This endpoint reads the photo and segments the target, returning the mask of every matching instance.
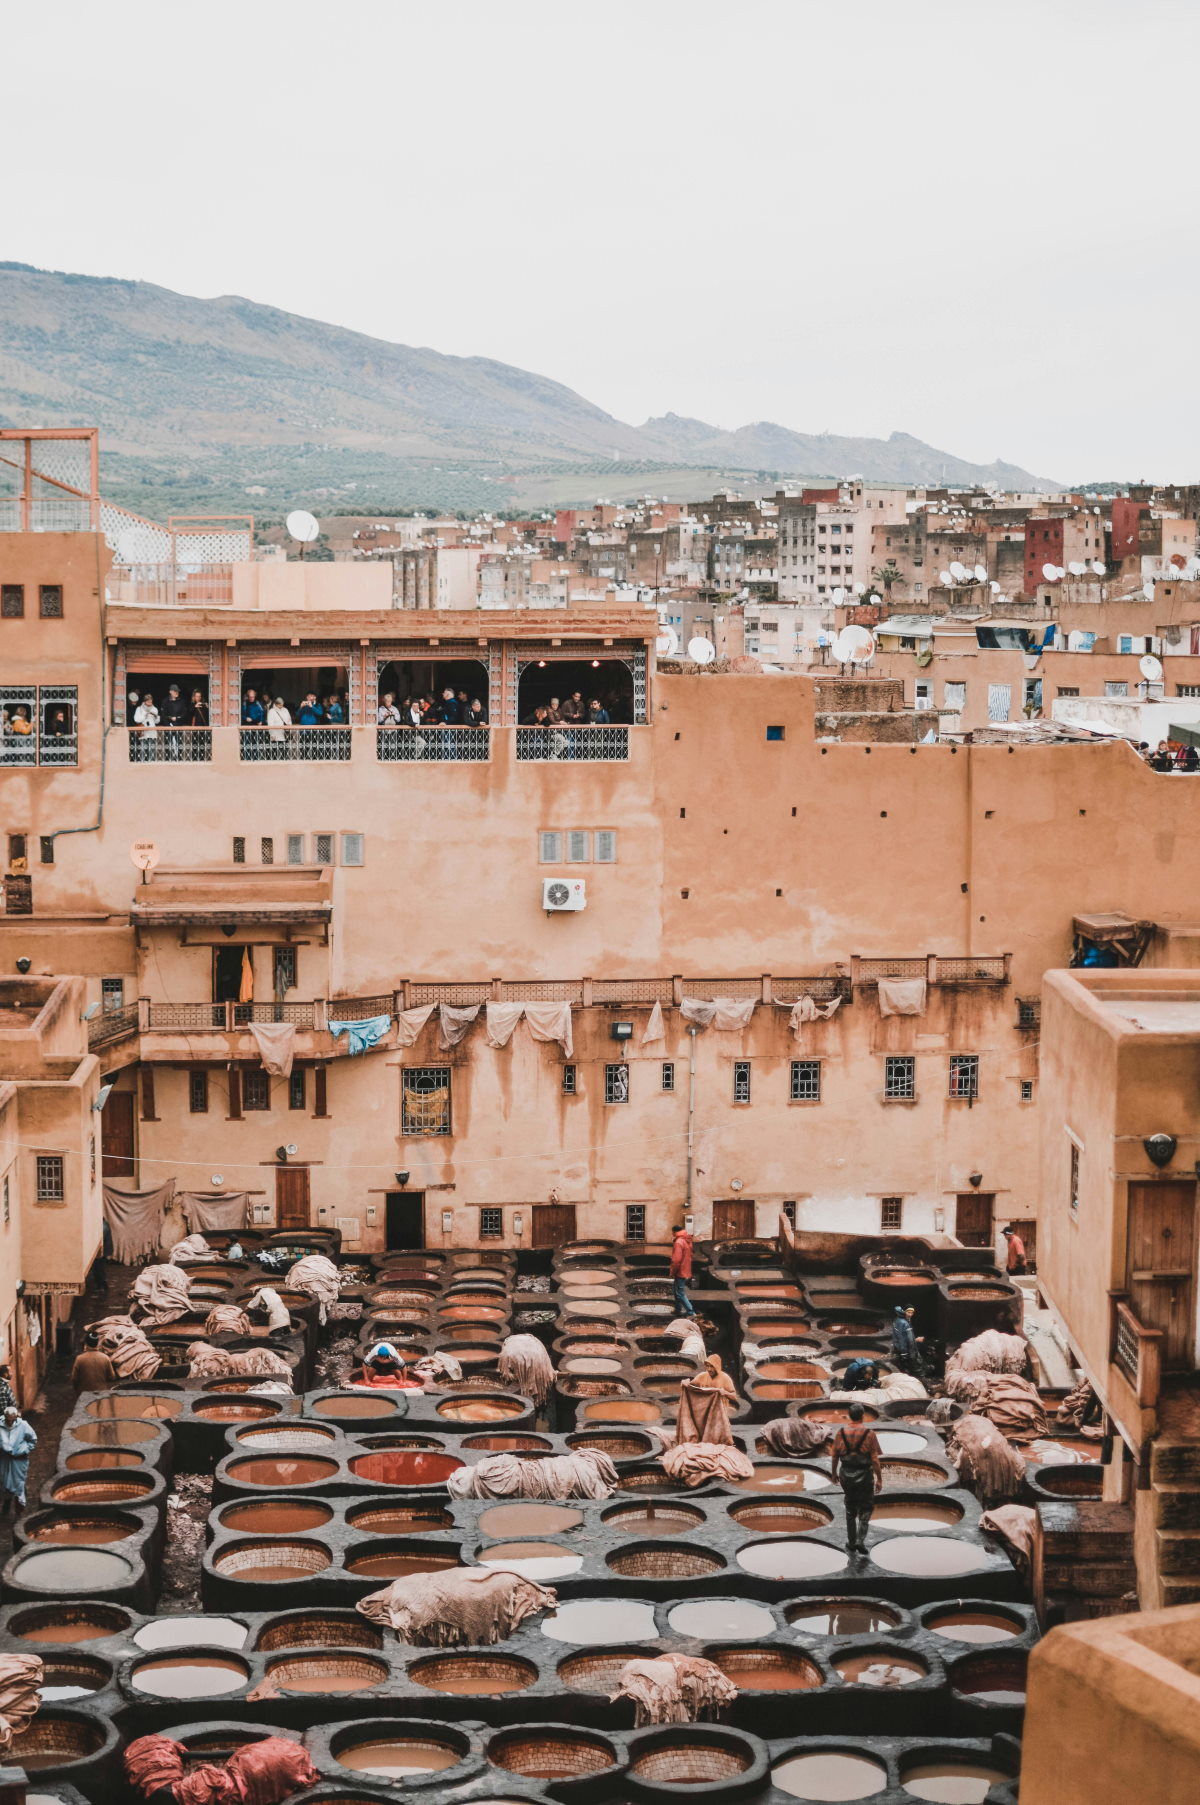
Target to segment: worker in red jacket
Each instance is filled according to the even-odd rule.
[[[682,1224],[675,1224],[672,1231],[673,1237],[670,1262],[670,1272],[674,1285],[674,1300],[677,1313],[689,1317],[696,1315],[685,1287],[693,1275],[693,1238]]]

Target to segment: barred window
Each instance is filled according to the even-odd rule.
[[[502,1238],[503,1232],[503,1212],[501,1208],[488,1207],[480,1209],[480,1217],[479,1232],[481,1240]]]
[[[882,1197],[880,1205],[880,1224],[881,1232],[896,1232],[901,1229],[903,1216],[903,1197]]]
[[[232,842],[232,862],[244,865],[246,861],[246,836],[234,836]]]
[[[335,836],[328,832],[318,832],[313,835],[313,863],[320,865],[332,865],[334,861],[334,854]]]
[[[288,1110],[305,1110],[307,1101],[306,1094],[306,1073],[303,1067],[294,1066],[288,1080]]]
[[[8,583],[0,587],[0,619],[19,619],[24,617],[25,611],[24,585]]]
[[[1034,1028],[1038,1026],[1040,1015],[1040,998],[1017,998],[1017,1025],[1021,1028]]]
[[[597,830],[595,834],[595,844],[594,857],[596,863],[617,863],[617,830]]]
[[[341,837],[341,862],[343,866],[360,867],[365,864],[365,836],[360,832],[344,832]]]
[[[817,1060],[796,1060],[791,1062],[789,1101],[819,1102],[821,1097],[821,1062]]]
[[[11,1211],[10,1198],[10,1177],[7,1173],[3,1180],[3,1222],[6,1227],[10,1224]]]
[[[63,1201],[65,1196],[64,1185],[64,1156],[57,1154],[36,1155],[36,1200],[41,1201]]]
[[[675,1088],[675,1069],[674,1062],[662,1062],[661,1071],[661,1087],[664,1092],[673,1092]]]
[[[915,1100],[915,1057],[908,1055],[894,1055],[885,1057],[884,1067],[884,1097],[891,1100]]]
[[[207,1113],[209,1108],[209,1073],[203,1069],[189,1071],[189,1109],[191,1113]]]
[[[124,1007],[125,982],[123,978],[110,978],[101,978],[101,996],[103,1012],[107,1014],[118,1012]]]
[[[244,1070],[242,1077],[242,1106],[244,1111],[256,1110],[265,1111],[270,1109],[269,1078],[265,1070],[260,1067],[251,1067]]]
[[[39,616],[44,619],[61,619],[63,615],[63,592],[61,584],[39,585]]]
[[[1034,1084],[1032,1080],[1020,1080],[1020,1100],[1023,1102],[1029,1102],[1034,1100]]]
[[[949,1066],[949,1096],[960,1098],[977,1098],[979,1093],[978,1086],[979,1060],[978,1055],[968,1054],[950,1055]]]
[[[276,998],[281,997],[285,991],[295,989],[297,985],[297,949],[293,946],[276,946],[273,950],[273,988]]]
[[[44,864],[55,864],[55,839],[54,834],[39,836],[39,852],[40,862]]]
[[[563,1094],[574,1095],[577,1091],[577,1068],[573,1063],[562,1066],[561,1086]]]
[[[543,863],[560,863],[562,856],[562,837],[560,833],[553,831],[544,831],[539,834],[539,861]]]
[[[262,837],[260,843],[260,851],[261,863],[265,866],[274,865],[274,840],[270,837]]]
[[[451,1071],[449,1066],[405,1068],[402,1075],[402,1134],[408,1136],[450,1135],[451,1129]]]
[[[305,861],[305,836],[301,834],[287,834],[286,839],[286,861],[288,865],[303,865]]]
[[[751,1099],[751,1065],[749,1061],[735,1061],[733,1065],[733,1103],[738,1104],[748,1104]]]
[[[644,1205],[633,1204],[625,1206],[625,1238],[627,1242],[644,1242],[646,1238],[646,1210]]]
[[[623,1104],[628,1102],[630,1089],[629,1080],[629,1066],[623,1063],[605,1065],[605,1104]]]
[[[591,836],[589,832],[582,830],[571,830],[566,834],[567,848],[567,862],[590,862]]]

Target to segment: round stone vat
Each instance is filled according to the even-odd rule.
[[[146,1651],[192,1647],[240,1649],[245,1644],[248,1634],[247,1626],[233,1618],[216,1616],[170,1616],[153,1620],[141,1626],[132,1638],[136,1646]]]
[[[508,1317],[508,1309],[492,1304],[471,1305],[461,1303],[444,1306],[438,1313],[439,1323],[450,1325],[474,1323],[486,1323],[499,1324]],[[611,1307],[615,1314],[616,1304]]]
[[[952,1475],[944,1469],[929,1462],[885,1458],[881,1463],[884,1486],[905,1488],[920,1487],[943,1487],[952,1484]]]
[[[552,1542],[526,1541],[514,1541],[488,1544],[478,1551],[476,1558],[480,1566],[516,1572],[533,1581],[548,1584],[579,1571],[583,1564],[583,1556]]]
[[[757,1792],[756,1780],[760,1779],[766,1764],[751,1741],[735,1731],[703,1725],[673,1726],[658,1729],[639,1737],[632,1750],[628,1772],[637,1786],[649,1794],[661,1792],[668,1797],[677,1796],[679,1789],[706,1789],[719,1799],[734,1797],[752,1787]]]
[[[560,1366],[560,1372],[585,1377],[601,1377],[621,1372],[623,1362],[617,1357],[601,1355],[580,1355],[564,1356]]]
[[[848,1562],[843,1550],[817,1540],[778,1537],[766,1542],[751,1543],[737,1552],[737,1563],[745,1571],[760,1577],[779,1581],[822,1577],[843,1570]]]
[[[853,1801],[869,1799],[887,1787],[887,1769],[879,1759],[854,1749],[830,1747],[786,1756],[771,1768],[771,1781],[779,1791],[804,1801]]]
[[[385,1536],[411,1534],[422,1531],[438,1531],[454,1527],[454,1519],[450,1512],[434,1503],[408,1505],[369,1504],[348,1509],[346,1516],[347,1525],[358,1534]]]
[[[1099,1466],[1076,1465],[1028,1467],[1027,1478],[1035,1492],[1054,1498],[1101,1498],[1103,1488],[1103,1472]]]
[[[13,1582],[20,1588],[75,1597],[122,1590],[139,1584],[145,1574],[141,1562],[106,1547],[80,1546],[39,1546],[34,1544],[13,1565]]]
[[[216,1521],[222,1529],[235,1531],[245,1535],[294,1535],[312,1531],[322,1527],[333,1518],[332,1508],[318,1500],[284,1497],[259,1499],[223,1505],[216,1514]]]
[[[875,1337],[883,1336],[887,1328],[887,1318],[876,1312],[864,1310],[819,1314],[814,1320],[814,1326],[823,1334],[833,1339],[848,1339],[857,1337],[865,1341]]]
[[[466,1696],[493,1696],[523,1691],[536,1682],[539,1670],[534,1663],[512,1655],[496,1653],[476,1654],[446,1653],[408,1663],[408,1678],[416,1684],[436,1693]]]
[[[818,1467],[766,1462],[755,1462],[753,1476],[728,1482],[741,1490],[753,1492],[788,1493],[829,1489],[833,1483],[829,1474]]]
[[[507,1314],[507,1303],[502,1286],[495,1289],[472,1290],[468,1288],[453,1288],[448,1295],[448,1305],[456,1311],[463,1306],[469,1309],[477,1308],[485,1312],[483,1320],[493,1320],[492,1311],[498,1312],[502,1315]],[[439,1314],[445,1316],[449,1311],[444,1307]]]
[[[337,1462],[333,1459],[310,1456],[292,1458],[263,1456],[231,1460],[227,1470],[229,1479],[239,1485],[259,1487],[270,1490],[278,1488],[307,1487],[327,1482],[336,1476],[339,1470]]]
[[[584,1403],[581,1408],[582,1418],[589,1423],[616,1422],[633,1424],[657,1422],[661,1420],[661,1409],[656,1402],[632,1398],[597,1399]]]
[[[973,1704],[1020,1709],[1024,1707],[1025,1699],[1027,1657],[1023,1650],[1006,1650],[967,1656],[953,1664],[949,1671],[950,1684],[955,1693],[970,1700]]]
[[[314,1415],[330,1420],[347,1422],[356,1426],[363,1421],[388,1420],[402,1413],[396,1399],[374,1391],[346,1391],[324,1396],[315,1400],[311,1407]]]
[[[710,1599],[698,1599],[678,1604],[669,1611],[668,1625],[675,1634],[703,1641],[745,1640],[757,1641],[773,1634],[776,1628],[774,1616],[766,1605],[736,1596]]]
[[[903,1792],[913,1799],[933,1802],[937,1805],[983,1805],[992,1787],[1010,1781],[1013,1775],[954,1750],[930,1749],[907,1755],[901,1762],[900,1777]]]
[[[568,1326],[573,1333],[583,1338],[592,1337],[612,1336],[616,1325],[611,1321],[590,1317],[570,1321]],[[618,1307],[613,1304],[611,1314],[615,1316],[618,1312]]]
[[[133,1468],[146,1468],[143,1454],[135,1450],[102,1449],[82,1450],[68,1455],[62,1463],[64,1469],[71,1472],[100,1469]]]
[[[193,1415],[204,1422],[225,1423],[259,1421],[279,1415],[279,1405],[265,1401],[245,1398],[230,1398],[226,1400],[198,1402],[193,1407]]]
[[[906,1534],[923,1533],[943,1533],[951,1531],[961,1523],[964,1514],[962,1506],[952,1499],[926,1496],[914,1498],[888,1496],[876,1499],[871,1520],[872,1527],[877,1530],[892,1529]]]
[[[355,1611],[322,1610],[301,1610],[270,1617],[261,1628],[255,1646],[260,1652],[300,1648],[352,1647],[378,1650],[383,1647],[383,1630]]]
[[[266,1663],[265,1678],[285,1691],[318,1694],[354,1693],[369,1690],[386,1682],[391,1674],[388,1662],[358,1651],[346,1649],[324,1649],[311,1652],[294,1652]]]
[[[33,1606],[13,1614],[9,1621],[8,1634],[14,1638],[33,1644],[72,1644],[89,1642],[127,1633],[132,1620],[128,1612],[116,1606],[65,1601],[60,1604]]]
[[[560,1683],[571,1691],[603,1696],[607,1699],[617,1690],[621,1670],[630,1659],[646,1658],[646,1650],[638,1646],[624,1646],[574,1654],[559,1662],[557,1677]]]
[[[462,1763],[470,1751],[469,1738],[448,1725],[419,1724],[409,1720],[369,1719],[336,1732],[330,1742],[330,1751],[337,1764],[356,1774],[373,1775],[392,1781],[451,1770]]]
[[[497,1394],[488,1394],[474,1397],[453,1397],[442,1401],[436,1407],[438,1415],[450,1421],[475,1422],[497,1421],[517,1417],[526,1413],[527,1405],[519,1398]]]
[[[885,1458],[918,1455],[925,1451],[927,1445],[924,1436],[914,1431],[882,1427],[876,1430],[876,1437],[879,1443],[881,1453]]]
[[[661,1469],[646,1467],[631,1469],[619,1475],[617,1482],[618,1490],[638,1496],[652,1496],[657,1493],[675,1492],[680,1489],[677,1481]]]
[[[298,1583],[330,1567],[332,1557],[328,1549],[316,1540],[271,1540],[241,1542],[221,1550],[213,1559],[214,1570],[225,1579],[245,1583]]]
[[[491,1538],[561,1535],[577,1529],[584,1521],[584,1512],[566,1506],[540,1501],[521,1501],[508,1504],[495,1504],[482,1511],[478,1519],[479,1533]]]
[[[169,1419],[181,1414],[185,1401],[181,1395],[165,1392],[157,1393],[152,1392],[142,1393],[130,1391],[111,1393],[91,1401],[85,1408],[85,1414],[96,1421]]]
[[[654,1610],[650,1604],[633,1600],[605,1598],[585,1598],[560,1603],[557,1610],[542,1620],[541,1633],[551,1639],[586,1646],[630,1641],[645,1642],[656,1637]]]
[[[801,1601],[784,1606],[784,1616],[789,1625],[801,1634],[842,1637],[869,1635],[899,1627],[905,1616],[899,1609],[878,1601],[853,1598],[827,1597]]]
[[[237,1432],[235,1439],[239,1450],[246,1453],[307,1452],[319,1453],[328,1450],[336,1438],[334,1430],[310,1423],[281,1422],[276,1424],[248,1428]]]
[[[352,1458],[349,1463],[350,1471],[360,1478],[391,1486],[412,1488],[441,1486],[452,1472],[463,1466],[464,1462],[456,1456],[437,1450],[418,1448],[374,1450]]]
[[[625,1504],[603,1511],[601,1520],[609,1531],[638,1538],[687,1534],[705,1521],[705,1512],[684,1503],[658,1503]]]
[[[44,1674],[41,1692],[42,1705],[67,1702],[97,1692],[111,1681],[113,1673],[112,1663],[95,1656],[87,1656],[76,1653],[61,1652],[47,1655],[44,1659]]]
[[[801,1333],[809,1328],[808,1320],[797,1314],[751,1318],[747,1325],[747,1331],[751,1339],[760,1343],[786,1338]]]
[[[775,1402],[817,1398],[823,1395],[823,1379],[771,1380],[756,1378],[747,1383],[747,1393],[754,1402]]]
[[[61,1479],[51,1485],[50,1494],[54,1504],[89,1505],[123,1504],[131,1505],[150,1500],[160,1487],[155,1475],[100,1469],[89,1472],[87,1477]]]
[[[591,1430],[571,1434],[566,1438],[567,1444],[572,1450],[593,1449],[606,1454],[615,1461],[644,1459],[653,1454],[658,1444],[656,1439],[648,1435],[615,1431]]]
[[[603,1377],[582,1377],[574,1375],[558,1376],[556,1381],[557,1391],[566,1398],[584,1398],[627,1397],[632,1395],[632,1387],[623,1380]],[[649,1390],[655,1382],[651,1381],[647,1386]]]
[[[848,1405],[811,1402],[798,1404],[794,1413],[816,1423],[844,1424],[850,1421]],[[869,1406],[862,1405],[862,1420],[873,1421],[878,1420],[879,1412]]]
[[[766,1534],[802,1534],[825,1526],[832,1521],[832,1512],[821,1504],[798,1498],[789,1501],[736,1504],[729,1507],[729,1514],[743,1529]]]
[[[874,1648],[837,1656],[833,1662],[834,1672],[845,1684],[891,1689],[911,1685],[929,1677],[929,1669],[926,1663],[909,1654],[903,1654],[892,1648]]]
[[[823,1381],[830,1376],[825,1368],[812,1362],[795,1359],[784,1359],[774,1358],[759,1362],[755,1370],[755,1376],[761,1382],[788,1382],[812,1380]]]
[[[418,1574],[443,1571],[460,1564],[456,1550],[439,1544],[425,1544],[411,1540],[388,1541],[381,1538],[358,1548],[352,1547],[346,1551],[345,1564],[348,1571],[358,1577],[381,1582]]]
[[[674,1544],[659,1542],[648,1542],[618,1549],[606,1556],[606,1565],[614,1572],[626,1578],[645,1581],[668,1582],[706,1578],[723,1569],[726,1564],[724,1558],[713,1550],[691,1544]]]
[[[512,1433],[501,1433],[465,1436],[460,1445],[464,1449],[483,1452],[530,1452],[553,1453],[553,1443],[546,1437],[534,1434]]]
[[[486,1751],[488,1760],[495,1766],[528,1778],[547,1781],[577,1779],[609,1769],[617,1764],[616,1748],[608,1739],[593,1733],[574,1730],[559,1724],[528,1724],[519,1728],[503,1731],[491,1738]]]
[[[819,1666],[798,1649],[768,1644],[745,1644],[728,1646],[706,1647],[704,1654],[734,1682],[740,1691],[787,1691],[816,1689],[825,1682]]]
[[[1023,1634],[1026,1626],[1021,1617],[990,1603],[960,1603],[952,1607],[938,1606],[926,1614],[923,1621],[926,1629],[950,1642],[984,1645],[1000,1644],[1014,1640]]]
[[[887,1537],[872,1545],[869,1558],[879,1567],[888,1572],[909,1576],[953,1578],[986,1568],[991,1564],[984,1552],[968,1541],[940,1534],[899,1534]]]
[[[211,1649],[181,1649],[136,1662],[130,1671],[129,1684],[134,1691],[154,1697],[177,1700],[210,1698],[241,1691],[249,1681],[249,1665],[229,1652],[214,1653]]]
[[[69,1705],[40,1710],[29,1725],[13,1737],[5,1752],[6,1765],[20,1767],[46,1781],[55,1776],[69,1782],[76,1778],[88,1785],[85,1776],[101,1767],[101,1759],[116,1745],[117,1733],[114,1726],[82,1711],[74,1711]]]

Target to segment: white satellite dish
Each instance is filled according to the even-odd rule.
[[[1160,681],[1163,675],[1163,666],[1160,660],[1154,655],[1148,654],[1140,658],[1139,669],[1143,678],[1148,682],[1152,683]]]
[[[861,596],[866,592],[866,586],[863,582],[859,581],[854,583],[854,590],[855,594]]]
[[[983,583],[988,580],[986,566],[978,563],[974,568],[974,575],[977,582]]]
[[[1045,563],[1042,567],[1042,576],[1047,581],[1054,581],[1057,576],[1057,569],[1052,563]]]
[[[679,642],[678,636],[674,628],[668,625],[661,630],[656,639],[656,652],[660,657],[669,658],[674,656],[678,650]]]
[[[993,595],[1000,595],[1000,586],[998,582],[994,580],[992,580],[989,585],[990,590]]]
[[[1080,561],[1071,561],[1067,567],[1070,573],[1074,577],[1082,577],[1086,572],[1086,565]]]
[[[320,531],[319,522],[313,514],[306,510],[301,509],[290,512],[286,518],[286,530],[291,538],[300,543],[311,543],[318,538]]]
[[[959,561],[952,561],[949,568],[951,574],[956,582],[963,582],[967,579],[968,573],[965,566]]]
[[[942,570],[939,574],[940,583],[944,586],[954,586],[954,578],[949,570]]]
[[[1105,576],[1106,565],[1101,561],[1093,560],[1091,566],[1092,573],[1098,576]]]
[[[846,591],[844,587],[839,585],[834,587],[831,593],[831,599],[834,605],[841,605],[846,599]]]
[[[701,636],[697,636],[688,641],[688,655],[696,664],[707,665],[715,659],[716,651],[713,642]]]
[[[1153,602],[1155,598],[1155,589],[1153,579],[1148,579],[1143,583],[1142,592],[1146,600]]]
[[[875,637],[866,629],[860,626],[853,625],[845,628],[839,637],[841,648],[841,661],[862,664],[870,662],[875,652]]]

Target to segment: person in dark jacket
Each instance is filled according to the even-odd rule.
[[[160,709],[160,721],[164,726],[179,726],[185,724],[187,717],[187,706],[184,701],[178,684],[173,683],[169,686],[167,695]]]
[[[245,693],[242,706],[241,723],[245,726],[261,726],[265,720],[265,710],[254,689],[249,687]]]
[[[436,717],[439,722],[445,725],[457,725],[461,723],[461,709],[453,688],[448,686],[443,689],[441,698],[436,711]]]
[[[210,717],[209,710],[202,693],[199,689],[194,689],[191,693],[187,722],[188,726],[192,728],[207,728],[210,723]]]
[[[850,1361],[842,1373],[840,1389],[850,1391],[873,1389],[878,1379],[878,1364],[868,1357],[859,1357]]]
[[[853,1553],[864,1551],[875,1495],[882,1485],[881,1449],[875,1433],[864,1421],[864,1407],[858,1402],[848,1405],[849,1423],[840,1428],[830,1444],[831,1474],[835,1483],[840,1483],[845,1504],[849,1550]]]
[[[919,1362],[917,1341],[909,1315],[902,1306],[896,1305],[891,1325],[892,1352],[894,1361],[899,1369],[908,1373],[916,1373]]]
[[[488,725],[488,716],[487,711],[481,699],[475,698],[470,703],[466,718],[466,725],[481,727]]]
[[[610,715],[600,701],[594,699],[589,703],[587,717],[589,724],[608,724],[610,720]]]
[[[310,726],[322,724],[324,717],[323,711],[315,693],[310,691],[304,697],[300,705],[297,718],[300,726]]]

